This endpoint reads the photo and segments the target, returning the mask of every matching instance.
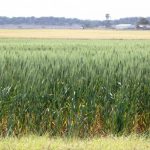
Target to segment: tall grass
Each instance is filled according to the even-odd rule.
[[[124,41],[118,40],[113,41],[109,40],[95,40],[91,41],[69,40],[34,40],[28,39],[24,40],[14,39],[1,39],[0,42],[0,133],[2,136],[11,135],[21,135],[30,133],[43,134],[48,132],[51,135],[87,136],[111,134],[127,134],[133,132],[141,133],[149,131],[150,105],[150,41],[137,40],[133,41],[128,40]]]

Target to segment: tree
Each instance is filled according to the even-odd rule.
[[[141,17],[137,23],[137,25],[148,25],[149,23],[149,22],[146,18],[142,17],[142,19]]]
[[[106,21],[106,27],[110,27],[110,19],[109,21],[110,17],[110,14],[108,12],[106,15],[105,13]]]
[[[106,20],[109,20],[110,18],[110,14],[106,13],[108,14],[105,14]]]

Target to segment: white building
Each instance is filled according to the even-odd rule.
[[[117,24],[119,25],[114,25],[113,28],[122,30],[123,29],[136,29],[136,26],[131,24]]]
[[[138,25],[138,27],[136,28],[146,30],[150,30],[150,25]]]

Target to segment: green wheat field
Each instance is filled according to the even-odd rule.
[[[150,40],[63,40],[41,39],[0,39],[0,137],[14,136],[18,137],[31,134],[40,136],[47,134],[51,137],[55,136],[62,137],[80,137],[78,138],[95,137],[113,135],[121,136],[133,134],[145,135],[149,138],[150,124]],[[147,144],[146,150],[150,145]]]

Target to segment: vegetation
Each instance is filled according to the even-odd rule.
[[[143,137],[130,136],[128,137],[108,137],[104,138],[84,139],[80,140],[82,139],[58,138],[50,138],[47,136],[41,136],[43,137],[35,136],[24,136],[26,137],[18,138],[20,139],[16,138],[8,137],[4,139],[0,139],[0,146],[1,150],[47,150],[93,150],[101,150],[99,149],[106,150],[113,150],[111,149],[120,150],[146,150],[150,149],[150,140]]]
[[[81,20],[74,18],[75,19],[67,18],[59,17],[61,18],[53,17],[42,17],[38,18],[34,17],[11,17],[13,18],[5,17],[0,17],[0,25],[4,25],[6,26],[10,24],[17,25],[45,25],[45,26],[47,25],[52,26],[50,25],[57,26],[67,26],[78,25],[82,26],[86,28],[90,27],[91,28],[93,27],[104,26],[106,25],[108,21],[92,20]],[[112,25],[121,24],[135,24],[135,26],[140,19],[140,17],[132,17],[130,18],[123,18],[116,20],[110,20],[110,24]],[[109,14],[106,14],[107,19],[108,18],[110,17]],[[150,17],[146,18],[146,19],[150,21]]]
[[[149,20],[145,18],[141,17],[143,18],[139,18],[141,19],[137,22],[137,25],[149,25]]]
[[[105,14],[106,19],[106,23],[105,26],[109,28],[111,26],[110,21],[110,14],[106,13],[108,14]]]
[[[42,135],[46,133],[50,135],[62,135],[83,137],[88,136],[115,134],[119,135],[132,133],[132,132],[149,134],[150,102],[150,40],[140,40],[92,40],[60,40],[6,39],[1,39],[0,42],[0,132],[1,136],[13,135],[36,134]]]

